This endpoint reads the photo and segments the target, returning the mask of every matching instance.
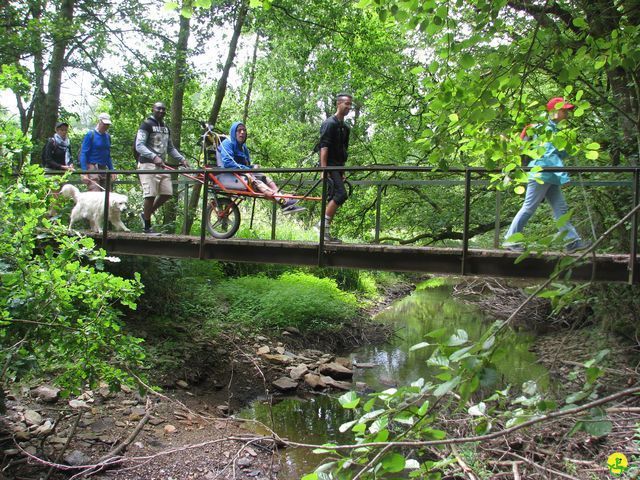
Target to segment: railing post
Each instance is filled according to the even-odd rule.
[[[381,214],[381,198],[382,186],[378,185],[377,189],[376,206],[376,212],[375,231],[375,235],[374,242],[379,243],[380,232]]]
[[[199,259],[204,259],[204,245],[205,241],[206,219],[207,212],[208,190],[208,175],[206,167],[204,170],[203,183],[202,206],[200,236],[199,255]]]
[[[631,219],[631,233],[630,244],[629,269],[629,274],[628,283],[631,284],[638,282],[637,266],[638,236],[638,212],[635,212]],[[633,178],[633,204],[632,208],[636,208],[640,202],[640,172],[639,168],[635,168]]]
[[[500,216],[501,214],[501,200],[502,195],[500,190],[496,190],[496,196],[495,219],[494,234],[493,247],[498,250],[500,243],[500,228],[501,220]]]
[[[250,224],[249,229],[252,230],[253,228],[254,217],[255,211],[256,199],[254,196],[253,200],[251,214],[250,220]]]
[[[465,185],[464,208],[463,240],[462,260],[461,269],[461,275],[466,275],[466,268],[469,238],[470,199],[471,175],[471,171],[467,168],[465,168]]]
[[[272,202],[272,206],[271,225],[271,240],[275,240],[276,236],[276,228],[277,206],[276,202]]]
[[[190,183],[187,181],[185,181],[183,210],[183,216],[182,235],[188,235],[187,228],[187,220],[189,212],[188,203],[189,205],[189,191]]]
[[[326,209],[327,199],[327,180],[328,174],[325,168],[321,171],[322,185],[322,192],[320,214],[320,219],[318,255],[318,266],[324,266],[324,246],[325,220],[324,218]]]
[[[109,214],[109,193],[111,189],[111,171],[107,169],[106,171],[105,198],[103,208],[103,214],[102,237],[102,248],[106,249],[107,240],[108,236]]]

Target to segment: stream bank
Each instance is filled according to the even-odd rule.
[[[16,436],[31,454],[42,446],[52,459],[61,449],[76,418],[80,418],[75,439],[68,446],[66,454],[75,453],[70,463],[91,463],[123,441],[148,417],[141,427],[141,432],[127,448],[124,467],[99,474],[93,478],[126,480],[141,479],[200,479],[229,478],[288,479],[279,462],[280,455],[273,452],[270,445],[255,440],[245,428],[246,422],[228,418],[228,414],[265,391],[265,385],[283,372],[281,368],[271,368],[270,362],[263,365],[257,351],[260,347],[279,348],[304,356],[300,347],[312,340],[291,332],[272,339],[258,335],[225,335],[214,345],[196,345],[183,367],[175,371],[173,377],[163,375],[164,395],[143,395],[126,389],[114,395],[104,387],[84,394],[71,406],[67,400],[57,399],[50,403],[34,390],[18,391],[10,401],[10,417],[26,426]],[[574,478],[607,478],[603,461],[608,451],[625,443],[632,445],[633,429],[638,420],[638,414],[616,418],[616,429],[607,439],[595,439],[583,435],[562,439],[555,427],[538,429],[534,436],[518,435],[512,444],[521,455],[538,447],[548,452],[549,461],[555,467],[566,458],[578,461],[573,467],[587,465],[594,475]],[[600,335],[592,329],[569,330],[556,323],[553,330],[538,336],[530,347],[561,384],[565,382],[576,363],[590,358],[596,348],[612,344],[614,358],[623,365],[633,365],[631,351],[616,343],[616,339]],[[374,339],[365,323],[347,338]],[[623,369],[611,368],[612,373],[622,373],[611,387],[634,379]],[[44,478],[24,465],[24,470],[12,478]],[[482,288],[494,292],[493,304],[505,294],[496,285]],[[459,289],[460,296],[476,302],[466,286]],[[489,445],[485,453],[489,462],[495,445]],[[184,373],[208,371],[207,376],[200,373],[188,379]],[[44,437],[48,418],[54,428]],[[340,345],[333,337],[327,345]],[[49,478],[69,478],[57,473]],[[542,475],[522,478],[554,478]],[[18,452],[10,452],[14,459],[22,454]]]

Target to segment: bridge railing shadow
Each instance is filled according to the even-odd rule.
[[[344,173],[354,189],[354,197],[364,190],[368,191],[367,195],[374,198],[368,213],[373,212],[373,233],[370,243],[379,243],[385,239],[382,234],[385,227],[382,209],[387,191],[391,188],[411,189],[431,189],[440,192],[453,188],[462,192],[463,205],[449,206],[462,214],[462,229],[459,241],[463,275],[474,231],[470,228],[475,214],[473,200],[477,198],[477,192],[490,193],[495,196],[493,210],[493,248],[499,248],[501,228],[505,227],[504,210],[505,197],[517,197],[513,192],[492,188],[502,177],[500,171],[480,168],[450,169],[445,171],[431,167],[398,166],[380,165],[371,166],[288,168],[284,169],[264,168],[256,169],[253,173],[266,173],[285,181],[278,181],[280,186],[307,192],[310,187],[316,188],[320,197],[319,206],[311,209],[317,220],[326,207],[328,190],[327,177],[328,171],[339,171]],[[214,168],[204,169],[191,169],[158,171],[120,170],[106,171],[105,207],[102,230],[102,241],[106,244],[110,231],[108,220],[108,196],[112,189],[128,194],[133,207],[125,222],[138,222],[137,214],[142,208],[142,194],[138,178],[142,175],[165,173],[172,175],[178,204],[183,208],[177,210],[182,225],[175,224],[169,233],[185,235],[199,233],[201,246],[206,241],[205,215],[209,195],[202,195],[195,209],[192,194],[197,185],[203,192],[207,192],[210,186],[207,173],[228,173],[234,170]],[[584,195],[585,189],[596,188],[621,191],[629,202],[629,209],[637,208],[640,203],[639,183],[640,167],[550,167],[543,170],[551,172],[565,171],[574,176],[574,180],[563,188],[581,188]],[[628,233],[630,276],[637,279],[634,260],[637,255],[637,238],[638,216],[637,211],[632,217],[627,227]],[[274,203],[271,218],[271,239],[276,240],[277,210]],[[324,236],[321,231],[318,237],[320,265],[325,249]],[[80,183],[78,175],[85,173],[77,171],[70,174],[71,183]],[[250,229],[254,222],[255,199],[251,209]],[[195,222],[193,229],[189,225],[192,218],[199,218],[201,222]],[[118,175],[114,182],[112,175]]]

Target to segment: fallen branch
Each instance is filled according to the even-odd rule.
[[[572,476],[551,468],[540,465],[532,461],[513,452],[502,452],[519,459],[535,468],[554,475],[557,477],[565,478],[569,480],[582,480],[578,478],[573,476]]]
[[[121,453],[135,440],[146,424],[149,420],[153,411],[150,400],[147,399],[146,410],[145,414],[142,418],[138,423],[136,427],[126,440],[103,456],[97,461],[100,463],[106,462],[112,458],[117,456]]]

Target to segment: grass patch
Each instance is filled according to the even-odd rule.
[[[250,324],[260,328],[279,328],[287,326],[293,326],[305,331],[332,330],[344,322],[354,318],[358,313],[356,296],[352,294],[343,292],[338,288],[336,281],[328,278],[321,278],[301,272],[285,273],[275,279],[262,276],[243,277],[229,280],[213,287],[212,294],[226,303],[228,310],[224,315],[228,321]]]

